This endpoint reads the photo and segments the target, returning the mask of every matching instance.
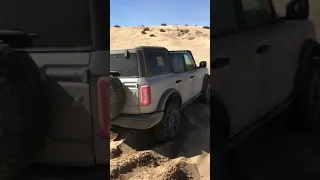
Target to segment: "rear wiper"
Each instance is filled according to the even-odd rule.
[[[0,36],[23,36],[34,37],[32,38],[37,37],[37,34],[32,32],[21,31],[17,30],[12,30],[0,29]]]
[[[0,29],[0,40],[8,44],[12,47],[17,48],[22,48],[30,46],[33,44],[33,39],[38,37],[36,33],[23,31],[16,30],[12,30]]]
[[[119,71],[110,71],[110,75],[115,76],[113,77],[117,77],[121,76],[121,72]]]

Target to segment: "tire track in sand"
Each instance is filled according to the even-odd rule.
[[[157,141],[153,135],[151,130],[141,131],[135,131],[128,129],[116,128],[118,127],[112,128],[112,135],[110,143],[110,179],[131,180],[187,180],[191,179],[198,180],[211,178],[208,174],[204,174],[203,172],[210,173],[210,152],[208,143],[209,138],[204,136],[209,136],[210,131],[209,126],[209,114],[207,114],[205,118],[205,113],[202,115],[204,120],[199,120],[199,112],[204,111],[209,112],[207,106],[202,105],[198,106],[191,105],[193,110],[197,115],[197,124],[189,123],[188,120],[195,121],[189,118],[194,116],[189,114],[190,110],[185,111],[189,113],[184,118],[185,123],[182,129],[184,130],[182,135],[176,141],[163,143]],[[202,162],[207,162],[204,166]]]

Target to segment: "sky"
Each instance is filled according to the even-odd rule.
[[[110,0],[110,25],[129,26],[152,25],[159,25],[165,23],[168,25],[186,25],[184,24],[193,25],[210,25],[210,0]]]

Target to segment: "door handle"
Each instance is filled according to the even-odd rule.
[[[195,76],[190,76],[190,79],[193,79],[194,77]]]
[[[259,46],[256,50],[256,53],[260,55],[263,55],[267,53],[271,48],[271,46],[269,45],[263,45]]]
[[[183,81],[181,80],[177,80],[176,83],[181,83]]]
[[[230,59],[228,58],[219,57],[212,61],[211,63],[211,68],[214,69],[222,68],[228,65],[229,65],[230,61]]]

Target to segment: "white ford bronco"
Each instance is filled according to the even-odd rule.
[[[316,40],[315,25],[308,19],[309,11],[309,0],[295,0],[289,1],[286,7],[286,15],[280,18],[277,14],[271,0],[217,0],[213,5],[212,14],[212,21],[214,29],[211,39],[211,111],[211,132],[218,141],[214,141],[213,147],[220,147],[229,144],[253,127],[257,127],[264,122],[274,117],[287,107],[293,108],[296,119],[291,119],[299,130],[309,133],[320,133],[320,76],[319,55],[320,45]]]
[[[224,164],[227,150],[233,147],[263,124],[272,119],[289,106],[292,111],[293,118],[290,118],[290,126],[299,131],[312,134],[319,134],[320,130],[320,63],[319,59],[320,45],[316,40],[315,25],[308,19],[309,13],[309,0],[290,0],[286,6],[286,14],[280,18],[271,0],[215,0],[212,6],[211,13],[213,13],[211,20],[214,29],[211,34],[211,99],[211,139],[214,139],[211,144],[214,155],[217,159],[212,162],[217,163],[217,175],[221,180],[226,173],[222,173],[226,168]],[[275,4],[281,0],[274,0]]]
[[[174,139],[177,135],[180,129],[181,121],[180,109],[200,96],[203,103],[210,103],[210,97],[209,74],[206,65],[206,61],[202,61],[198,68],[190,51],[169,51],[165,48],[161,47],[138,47],[133,49],[115,50],[110,52],[110,74],[113,76],[110,89],[111,99],[111,105],[110,109],[111,119],[111,124],[126,128],[139,129],[146,129],[153,128],[156,136],[159,140],[166,141]],[[121,80],[116,83],[117,79]]]

